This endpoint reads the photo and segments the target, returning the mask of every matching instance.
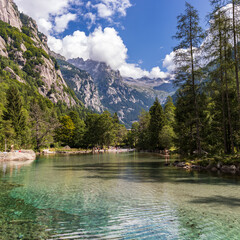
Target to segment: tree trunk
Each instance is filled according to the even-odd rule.
[[[228,150],[227,147],[227,141],[226,124],[226,120],[225,107],[225,103],[224,88],[223,66],[223,64],[222,47],[222,35],[220,23],[220,15],[219,17],[219,42],[220,50],[219,48],[220,58],[220,71],[221,87],[221,91],[222,109],[222,126],[224,145],[224,153],[226,154]]]
[[[224,69],[225,75],[225,84],[226,96],[227,104],[228,120],[229,127],[230,141],[230,152],[233,153],[234,151],[234,150],[233,133],[231,117],[231,109],[229,101],[229,97],[228,84],[227,69],[226,65],[225,67],[225,71]],[[227,46],[226,35],[225,37],[224,47],[225,57],[225,65],[228,61],[227,54]]]
[[[200,125],[199,112],[197,100],[195,84],[195,73],[194,64],[193,47],[192,29],[192,22],[190,17],[190,41],[191,59],[191,68],[192,86],[194,102],[196,122],[196,131],[197,129],[196,136],[196,145],[198,154],[201,154],[202,150],[201,146],[200,131]]]

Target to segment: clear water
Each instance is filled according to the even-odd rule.
[[[41,157],[33,163],[27,166],[7,166],[1,162],[1,181],[13,184],[21,184],[9,190],[10,201],[18,201],[23,200],[25,206],[32,206],[37,211],[19,211],[16,205],[14,210],[20,219],[22,212],[24,212],[24,219],[32,219],[34,214],[34,220],[43,225],[45,229],[50,235],[49,239],[185,239],[232,239],[240,239],[240,182],[238,177],[230,176],[220,176],[207,173],[191,172],[164,166],[164,160],[155,155],[131,153],[107,154],[76,156],[67,156]]]

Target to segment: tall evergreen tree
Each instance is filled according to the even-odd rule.
[[[26,139],[26,136],[25,131],[27,127],[26,118],[23,111],[24,111],[21,97],[20,96],[18,89],[14,86],[10,86],[8,90],[7,89],[6,98],[7,102],[5,108],[6,109],[3,113],[3,119],[6,121],[10,121],[15,133],[17,142],[18,144],[22,145]]]
[[[165,118],[163,109],[157,98],[156,99],[153,105],[150,109],[149,111],[150,115],[150,123],[149,127],[150,135],[150,146],[154,149],[160,148],[159,134],[166,123],[166,119]]]
[[[173,37],[180,41],[179,45],[175,49],[176,54],[175,57],[175,62],[177,66],[176,74],[177,76],[177,83],[187,88],[191,88],[192,102],[194,109],[194,113],[196,133],[195,139],[197,151],[199,154],[202,152],[201,139],[201,127],[199,107],[198,96],[198,72],[199,74],[197,63],[196,54],[202,41],[204,37],[203,29],[199,25],[199,18],[198,11],[193,8],[193,6],[186,2],[186,6],[185,13],[178,16],[177,34]]]

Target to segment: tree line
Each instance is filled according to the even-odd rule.
[[[127,130],[125,126],[121,124],[116,113],[112,116],[107,110],[100,114],[88,112],[85,116],[81,116],[75,109],[66,109],[61,113],[59,113],[60,109],[59,106],[55,106],[49,101],[44,102],[45,98],[41,98],[32,99],[31,103],[26,104],[20,92],[16,86],[12,84],[6,92],[6,102],[0,117],[0,146],[1,150],[5,150],[5,146],[9,150],[11,145],[15,145],[15,149],[28,148],[33,148],[37,151],[39,151],[43,148],[52,146],[53,147],[68,146],[72,148],[91,148],[98,147],[102,148],[112,146],[121,146],[126,143]]]
[[[208,30],[204,32],[199,23],[199,15],[197,10],[187,2],[185,12],[178,17],[177,33],[174,37],[179,43],[175,48],[175,83],[179,88],[177,93],[176,110],[176,122],[175,126],[176,140],[175,142],[176,146],[182,154],[202,154],[206,152],[213,154],[232,154],[239,151],[240,143],[240,102],[239,79],[239,67],[240,47],[239,43],[240,29],[239,13],[240,1],[236,0],[227,1],[217,0],[211,0],[212,11],[208,16]]]
[[[175,66],[174,75],[174,83],[179,89],[174,97],[175,101],[175,107],[169,97],[163,112],[157,100],[148,112],[143,112],[140,116],[138,122],[133,124],[130,134],[131,144],[142,149],[146,149],[157,150],[171,147],[183,155],[190,155],[194,154],[201,155],[208,153],[214,155],[233,154],[238,152],[240,147],[240,91],[239,87],[240,37],[240,0],[209,0],[213,11],[207,16],[208,22],[208,27],[207,32],[203,30],[200,25],[199,13],[192,5],[186,2],[185,7],[185,12],[181,14],[177,17],[177,31],[174,37],[179,44],[174,48],[174,62]],[[166,118],[168,118],[168,122],[166,125]]]
[[[169,96],[166,102],[164,107],[162,107],[157,97],[152,107],[147,111],[142,111],[139,117],[139,121],[132,124],[132,128],[128,133],[127,141],[128,139],[128,145],[129,145],[140,150],[157,151],[161,150],[174,148],[175,144],[175,140],[176,138],[174,129],[175,125],[175,113],[176,109],[171,97]]]

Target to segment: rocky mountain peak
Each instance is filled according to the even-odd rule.
[[[115,71],[109,66],[105,63],[92,60],[89,59],[85,61],[81,58],[76,58],[74,59],[69,59],[68,62],[78,68],[84,70],[90,74],[94,80],[96,84],[102,83],[100,84],[102,84],[106,83],[111,85],[112,84],[116,81],[122,81],[122,78],[119,71]]]
[[[20,19],[20,15],[18,11],[17,7],[13,1],[11,0],[0,0],[0,20],[1,20],[9,24],[14,27],[18,28],[20,31],[22,27],[22,23]]]

